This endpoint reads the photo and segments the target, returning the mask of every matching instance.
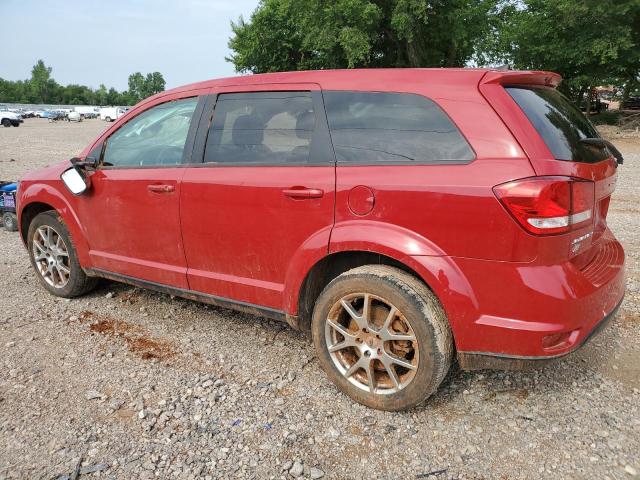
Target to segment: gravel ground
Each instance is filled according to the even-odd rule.
[[[319,369],[309,338],[279,323],[106,281],[91,295],[70,301],[48,295],[37,283],[18,235],[0,230],[0,309],[0,479],[72,477],[79,470],[80,478],[434,478],[503,479],[536,478],[633,478],[640,470],[640,206],[640,138],[613,138],[626,157],[609,216],[609,224],[624,244],[628,260],[628,292],[622,308],[610,327],[577,353],[542,370],[526,373],[483,372],[477,373],[452,372],[436,395],[419,408],[403,413],[377,412],[358,405],[337,391]],[[77,153],[107,125],[96,119],[77,124],[53,124],[29,118],[21,128],[0,129],[0,178],[15,178],[32,169]]]

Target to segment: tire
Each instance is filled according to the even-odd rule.
[[[6,128],[11,126],[11,123],[10,119],[6,118],[4,118],[1,123],[3,127],[5,127]]]
[[[106,118],[105,116],[105,121],[107,122],[111,122],[111,119],[108,115]]]
[[[2,216],[2,223],[4,228],[8,231],[18,231],[18,225],[17,218],[16,214],[9,212],[5,212]]]
[[[422,402],[435,392],[445,377],[452,363],[454,349],[451,331],[445,314],[437,298],[420,280],[397,268],[383,265],[369,265],[347,271],[329,283],[316,301],[311,324],[312,337],[320,366],[341,391],[359,403],[375,409],[393,411],[408,409]],[[370,299],[368,321],[364,323],[369,328],[363,329],[363,304],[366,298]],[[342,299],[351,306],[351,313],[341,304]],[[369,365],[371,377],[362,366],[355,365]],[[359,315],[359,322],[353,314]],[[335,350],[330,353],[329,346]]]
[[[90,291],[97,285],[97,279],[86,275],[79,263],[71,237],[66,226],[55,211],[47,211],[36,216],[29,226],[27,240],[31,263],[41,284],[52,294],[60,297],[69,298],[77,297]],[[43,253],[44,238],[38,232],[41,227],[51,235],[51,243],[62,246],[66,251],[66,255],[56,256],[61,264],[60,269],[54,268],[43,273],[44,267],[48,265],[48,260],[36,260],[35,251]],[[69,271],[65,283],[62,272],[63,268]],[[56,279],[61,280],[58,286],[54,285]],[[34,246],[34,241],[41,246]],[[58,244],[58,236],[62,243]],[[63,250],[59,247],[56,251]]]

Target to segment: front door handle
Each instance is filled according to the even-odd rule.
[[[320,198],[324,195],[324,191],[322,189],[318,189],[302,187],[294,187],[287,189],[283,190],[283,194],[288,197],[294,199],[307,199]]]
[[[164,184],[152,184],[147,186],[148,191],[152,192],[153,193],[171,193],[175,191],[175,187],[174,185]]]

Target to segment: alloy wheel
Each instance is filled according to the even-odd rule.
[[[407,387],[415,377],[420,360],[419,347],[415,334],[408,320],[393,304],[383,298],[367,293],[354,293],[343,297],[331,307],[325,326],[325,336],[326,346],[333,363],[343,376],[356,387],[373,394],[393,394]]]
[[[53,228],[47,225],[43,225],[38,227],[33,237],[32,246],[32,251],[38,272],[47,283],[55,288],[62,288],[66,286],[70,279],[71,268],[70,268],[68,248],[60,234]]]

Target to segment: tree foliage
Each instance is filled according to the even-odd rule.
[[[129,91],[119,92],[113,88],[108,89],[103,83],[95,90],[83,85],[71,84],[64,86],[57,83],[52,77],[52,68],[46,66],[43,60],[38,60],[32,69],[31,76],[28,80],[12,81],[0,79],[0,102],[18,103],[77,105],[132,105],[146,97],[164,90],[165,86],[164,78],[160,72],[149,73],[145,76],[138,72],[129,76]],[[132,89],[132,77],[136,77],[133,85]]]
[[[160,72],[147,73],[146,77],[139,72],[135,72],[128,77],[129,94],[133,96],[137,101],[165,90],[165,80]]]
[[[511,0],[500,3],[491,28],[477,56],[480,62],[504,62],[521,69],[541,69],[555,71],[563,76],[562,88],[570,95],[578,97],[595,86],[605,83],[624,84],[637,79],[640,69],[640,0]]]
[[[233,34],[228,44],[232,52],[229,58],[238,72],[264,72],[315,69],[367,67],[452,67],[470,65],[509,65],[515,68],[551,70],[560,73],[564,79],[561,89],[577,99],[594,86],[606,83],[624,86],[626,94],[639,85],[640,65],[640,0],[262,0],[249,19],[232,23]]]
[[[239,72],[267,72],[291,70],[368,67],[463,67],[473,54],[475,44],[488,28],[487,18],[499,0],[262,0],[248,21],[241,19],[232,25],[233,34],[229,42],[232,55],[228,58]]]

